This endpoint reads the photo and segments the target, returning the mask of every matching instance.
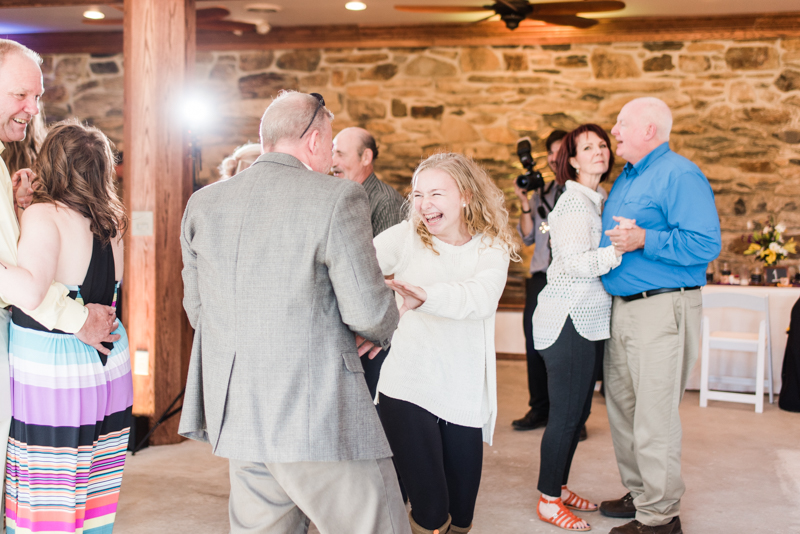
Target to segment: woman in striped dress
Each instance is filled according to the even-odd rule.
[[[127,336],[121,323],[115,333],[122,337],[112,344],[103,344],[111,351],[107,356],[78,340],[74,335],[45,329],[20,308],[14,307],[9,334],[9,355],[12,384],[12,423],[8,442],[6,484],[6,525],[9,533],[47,532],[97,534],[112,533],[129,433],[132,401],[132,383]],[[17,268],[4,265],[0,272],[0,293],[31,309],[38,306],[52,280],[62,282],[70,291],[70,297],[86,304],[94,303],[114,306],[123,265],[122,236],[128,222],[114,187],[114,160],[108,139],[98,129],[67,121],[54,126],[44,143],[37,163],[32,205],[22,215]]]

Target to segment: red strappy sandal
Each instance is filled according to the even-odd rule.
[[[599,509],[598,505],[587,500],[579,496],[570,490],[565,484],[562,488],[562,496],[566,492],[568,496],[565,499],[562,497],[563,504],[569,509],[588,512],[593,512]]]
[[[564,503],[559,499],[553,501],[549,501],[540,496],[540,503],[543,502],[546,504],[557,504],[559,508],[558,512],[553,517],[547,518],[542,515],[537,504],[537,514],[540,520],[550,523],[560,528],[574,532],[583,532],[591,530],[591,526],[586,523],[587,527],[577,527],[576,525],[584,520],[576,516],[564,506]]]

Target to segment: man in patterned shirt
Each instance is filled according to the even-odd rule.
[[[367,130],[356,127],[351,127],[343,130],[336,136],[333,142],[334,148],[333,152],[332,169],[334,175],[363,185],[368,195],[371,213],[371,219],[374,237],[388,228],[402,222],[406,213],[404,207],[404,199],[395,189],[379,180],[374,173],[373,162],[378,158],[378,151],[375,140]]]
[[[374,237],[390,227],[400,223],[406,215],[403,198],[395,189],[379,180],[374,173],[373,161],[379,156],[375,140],[366,129],[355,127],[349,127],[341,131],[333,140],[333,149],[332,170],[334,175],[363,185],[368,195]],[[367,384],[371,395],[375,396],[381,366],[389,352],[382,350],[372,359],[365,357],[361,358]]]

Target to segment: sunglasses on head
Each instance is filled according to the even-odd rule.
[[[310,93],[310,96],[314,97],[318,101],[318,105],[314,113],[310,122],[301,135],[300,138],[302,138],[308,131],[312,125],[315,119],[317,114],[321,108],[325,106],[325,102],[323,96],[318,93]]]

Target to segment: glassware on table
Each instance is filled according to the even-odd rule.
[[[750,284],[751,276],[749,269],[744,266],[739,269],[739,285],[746,286]]]
[[[710,262],[708,265],[706,272],[706,283],[708,284],[712,284],[714,283],[715,271],[714,263]]]
[[[730,266],[728,262],[723,262],[720,271],[720,275],[719,284],[732,284],[731,277],[731,270]]]
[[[750,276],[751,284],[754,285],[763,285],[763,270],[760,265],[756,265],[753,270]]]

